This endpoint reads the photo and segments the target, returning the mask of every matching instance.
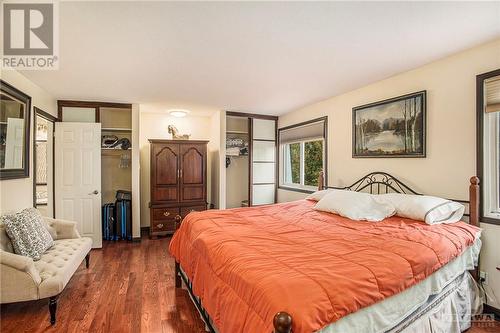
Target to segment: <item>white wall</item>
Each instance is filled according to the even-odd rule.
[[[141,168],[140,163],[140,153],[139,149],[140,145],[139,139],[140,125],[140,106],[137,104],[132,104],[132,149],[131,153],[132,171],[132,223],[133,221],[132,230],[132,236],[135,238],[140,237],[141,217],[140,210],[141,212],[141,201],[140,176],[140,172]]]
[[[219,130],[220,141],[219,150],[219,166],[220,164],[219,173],[219,209],[226,209],[226,170],[225,166],[226,150],[226,112],[224,111],[220,113],[219,125],[220,123]]]
[[[221,141],[220,131],[221,125],[221,115],[225,112],[217,111],[212,116],[210,120],[210,141],[208,144],[208,158],[207,158],[210,162],[210,172],[209,177],[211,186],[207,190],[210,196],[209,203],[212,203],[217,210],[219,208],[220,196],[220,190],[219,186],[220,182],[221,153],[220,149]]]
[[[280,127],[327,115],[328,119],[328,185],[348,185],[370,171],[385,171],[392,174],[419,191],[440,196],[461,199],[468,199],[469,178],[476,173],[476,75],[500,68],[500,39],[494,41],[367,86],[294,111],[278,118]],[[354,159],[351,155],[351,119],[353,107],[421,90],[427,90],[427,158],[394,158]],[[489,273],[490,286],[497,296],[498,302],[488,301],[492,305],[500,309],[500,272],[494,268],[500,264],[500,246],[498,242],[500,238],[500,226],[481,224],[485,231],[483,236],[484,244],[481,261],[481,268]],[[288,201],[303,198],[303,194],[279,189],[278,194],[278,202]]]
[[[175,125],[181,134],[191,134],[190,139],[197,140],[211,140],[212,137],[211,132],[213,119],[209,116],[187,116],[183,118],[172,117],[168,113],[152,112],[140,112],[140,129],[139,134],[141,175],[140,179],[141,195],[141,226],[149,226],[150,220],[149,201],[150,203],[150,147],[148,139],[171,139],[171,134],[168,133],[168,125]],[[207,155],[207,201],[211,204],[212,172],[211,154]],[[216,151],[213,147],[208,151]]]
[[[55,98],[38,86],[33,83],[17,71],[11,70],[1,70],[1,79],[31,97],[31,103],[30,136],[29,140],[30,146],[29,178],[26,178],[0,181],[0,214],[8,212],[14,211],[33,206],[33,137],[34,133],[33,128],[34,116],[33,105],[38,108],[57,117],[57,103]]]

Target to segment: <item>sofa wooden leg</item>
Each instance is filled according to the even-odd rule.
[[[88,269],[90,264],[90,252],[86,255],[85,260],[86,264],[86,268]]]
[[[49,298],[49,303],[50,321],[51,325],[54,325],[56,322],[56,313],[57,309],[58,295],[57,295]]]

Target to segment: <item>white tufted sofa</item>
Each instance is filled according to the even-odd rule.
[[[36,261],[29,257],[19,255],[14,253],[10,240],[6,233],[4,225],[0,225],[0,303],[7,303],[42,299],[49,298],[50,321],[54,325],[57,305],[57,297],[62,291],[84,258],[88,269],[92,242],[90,238],[80,236],[76,228],[76,222],[48,218],[44,218],[48,230],[54,240],[54,245],[43,254],[40,260]]]

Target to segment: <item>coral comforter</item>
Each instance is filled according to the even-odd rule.
[[[293,332],[313,332],[359,309],[383,300],[421,281],[460,254],[474,242],[478,228],[462,222],[445,225],[428,225],[422,222],[396,217],[389,218],[379,223],[355,221],[332,214],[312,210],[313,202],[303,200],[294,202],[259,207],[189,213],[171,241],[170,250],[193,284],[193,292],[201,298],[203,305],[221,333],[249,332],[254,333],[273,331],[272,318],[279,311],[286,311],[293,316]]]

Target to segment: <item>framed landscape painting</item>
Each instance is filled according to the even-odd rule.
[[[426,91],[422,91],[378,102],[353,108],[352,121],[353,136],[352,141],[353,157],[359,158],[366,157],[425,157],[426,151]]]

